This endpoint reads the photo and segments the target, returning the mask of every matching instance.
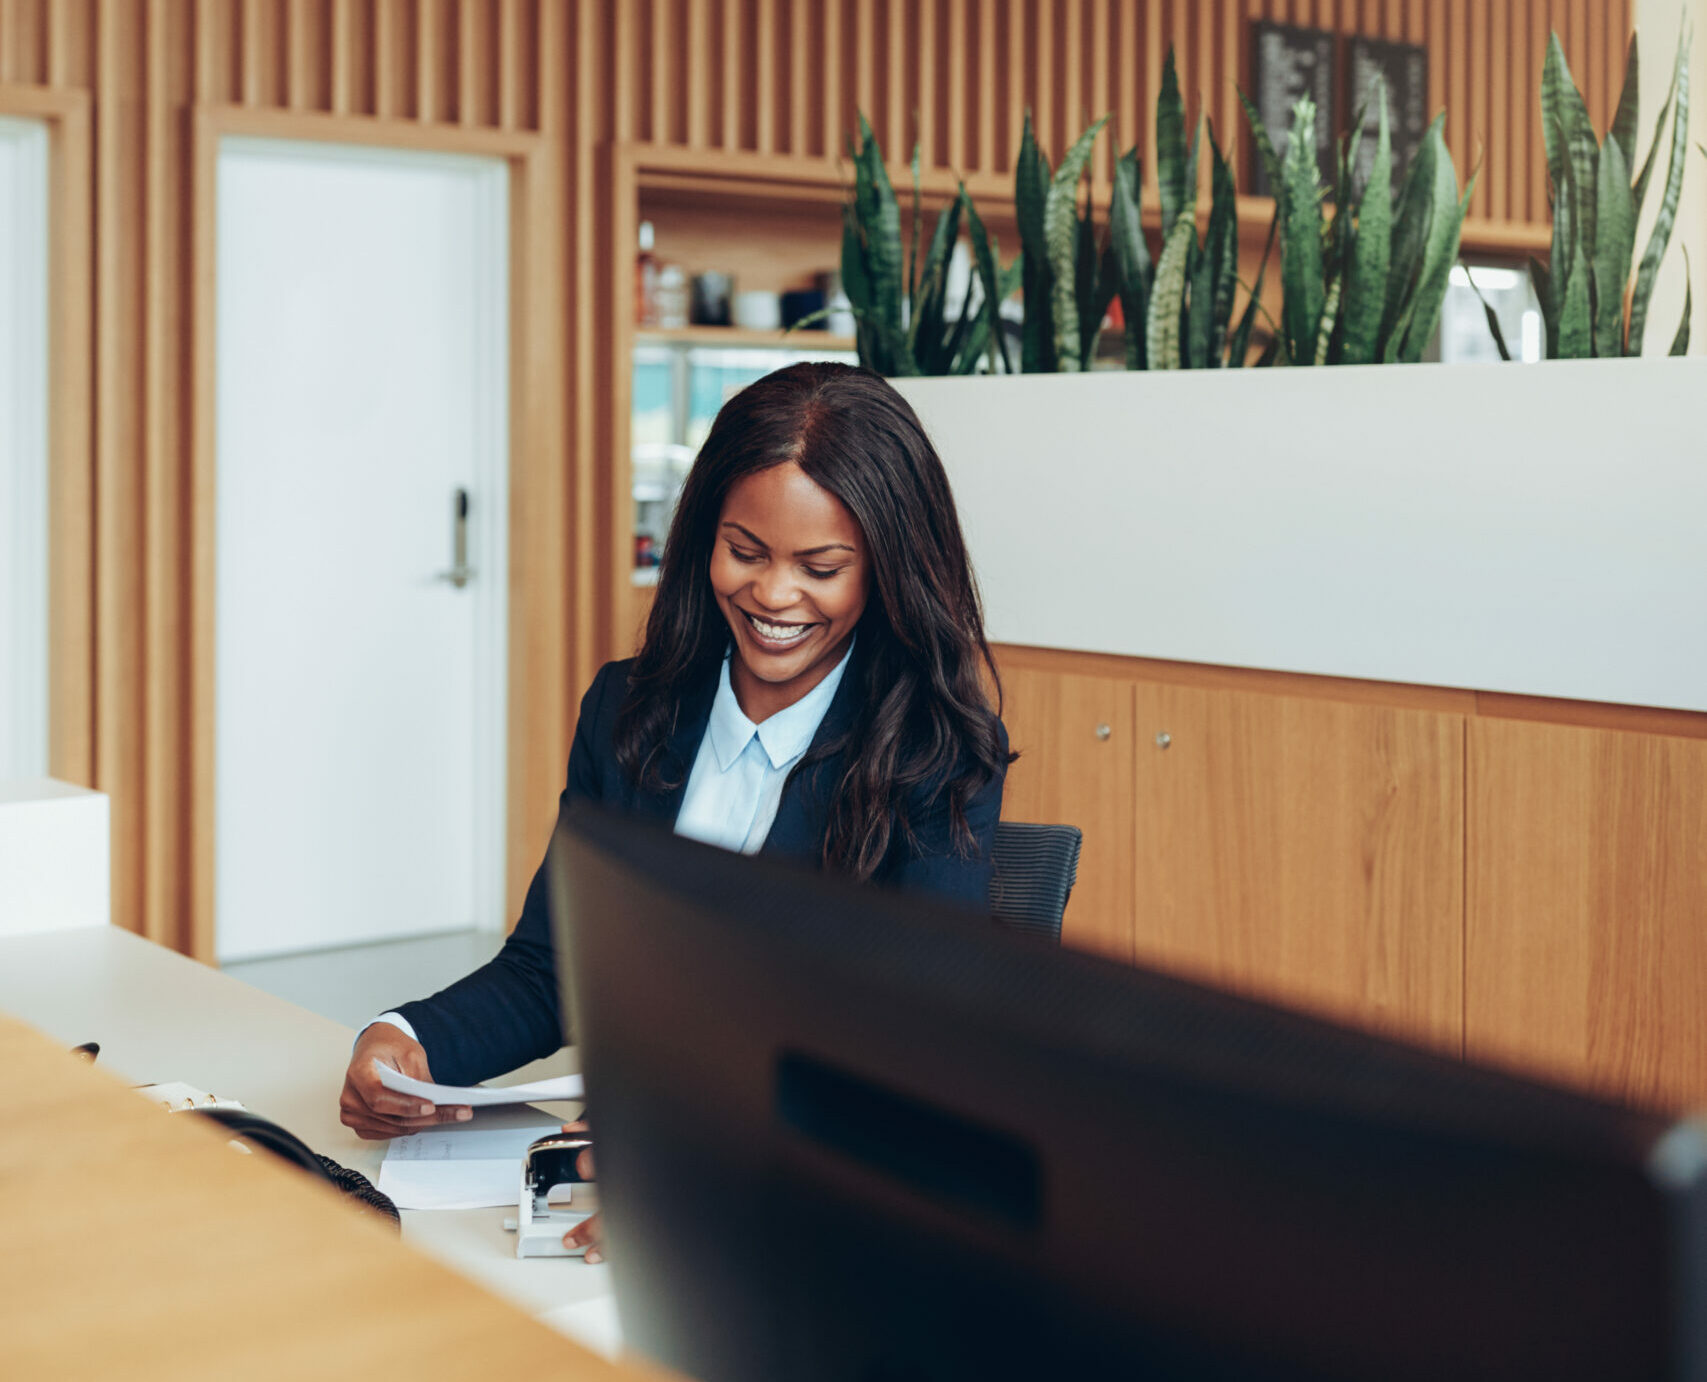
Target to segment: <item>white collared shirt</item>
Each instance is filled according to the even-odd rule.
[[[851,646],[842,659],[821,682],[798,701],[755,725],[740,708],[732,687],[729,658],[725,657],[708,723],[687,783],[674,828],[676,834],[742,853],[755,853],[762,847],[774,821],[788,774],[806,753],[837,691],[852,650]]]

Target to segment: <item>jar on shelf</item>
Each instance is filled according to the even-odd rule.
[[[689,323],[689,295],[687,275],[679,265],[666,264],[659,268],[655,293],[657,324],[662,329],[685,328]]]

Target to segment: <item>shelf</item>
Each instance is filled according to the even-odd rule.
[[[750,330],[736,327],[690,326],[682,328],[637,328],[634,335],[634,343],[640,345],[677,345],[746,348],[770,348],[809,351],[856,351],[856,339],[826,331],[806,329],[791,332]]]

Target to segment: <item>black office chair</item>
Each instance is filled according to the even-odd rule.
[[[991,913],[997,920],[1016,929],[1059,943],[1064,911],[1075,883],[1083,832],[1071,825],[998,822],[994,835]]]

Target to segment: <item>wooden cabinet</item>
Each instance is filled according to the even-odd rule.
[[[1616,1098],[1680,1108],[1707,1100],[1707,739],[1479,718],[1470,723],[1466,919],[1466,1036],[1469,1055],[1583,1084]]]
[[[1462,1032],[1463,718],[1429,711],[1139,681],[1136,685],[1135,951],[1139,960],[1230,988],[1459,1052]]]
[[[1707,1105],[1707,716],[1401,687],[1008,647],[999,649],[1012,742],[1024,755],[1010,771],[1005,817],[1074,823],[1085,831],[1085,851],[1063,934],[1068,943],[1623,1100],[1677,1109]]]
[[[1004,793],[1003,817],[1008,820],[1073,824],[1085,834],[1077,881],[1063,920],[1063,942],[1130,962],[1132,958],[1134,752],[1132,683],[1122,679],[1061,673],[1025,667],[1003,668],[1004,718],[1018,760],[1010,766]]]

